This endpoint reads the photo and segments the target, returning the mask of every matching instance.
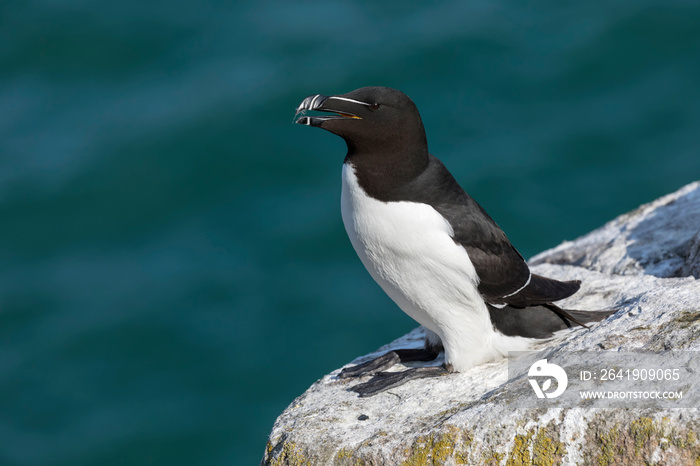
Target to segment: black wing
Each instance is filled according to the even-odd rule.
[[[522,255],[514,248],[503,231],[478,203],[464,191],[440,161],[431,155],[429,164],[425,171],[408,185],[396,193],[399,199],[429,204],[448,220],[454,231],[453,240],[465,248],[475,268],[480,281],[478,288],[487,302],[494,304],[507,304],[518,307],[548,303],[573,295],[580,287],[579,281],[562,282],[532,274]]]

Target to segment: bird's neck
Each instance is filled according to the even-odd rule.
[[[366,193],[376,199],[384,201],[398,200],[394,196],[401,188],[409,183],[425,171],[429,163],[429,157],[427,143],[410,145],[398,144],[393,147],[387,146],[379,150],[375,147],[370,150],[364,150],[348,143],[348,152],[344,161],[353,166],[359,184]]]

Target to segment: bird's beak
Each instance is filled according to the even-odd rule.
[[[339,96],[326,96],[318,94],[310,96],[304,99],[296,110],[294,118],[294,123],[319,127],[326,121],[343,119],[352,120],[361,120],[361,117],[349,111],[348,107],[359,104],[365,106],[368,104]],[[328,115],[307,115],[307,112],[323,112],[332,113]]]

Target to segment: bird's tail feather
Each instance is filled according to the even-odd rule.
[[[576,325],[589,328],[586,323],[601,321],[610,315],[614,314],[616,310],[591,311],[571,310],[565,310],[551,303],[548,303],[536,306],[520,307],[506,306],[501,309],[488,305],[491,320],[495,328],[502,333],[509,336],[521,336],[531,338],[549,338],[557,331],[566,329]]]

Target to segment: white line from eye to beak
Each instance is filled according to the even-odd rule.
[[[334,96],[330,96],[327,100],[334,99],[349,102],[363,105],[367,106],[371,105],[371,104],[348,98]]]

